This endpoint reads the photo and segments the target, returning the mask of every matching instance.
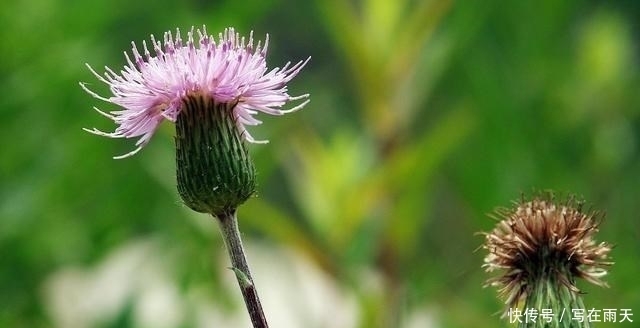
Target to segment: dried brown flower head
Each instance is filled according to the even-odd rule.
[[[532,201],[515,202],[514,208],[498,208],[491,216],[500,221],[491,233],[485,233],[486,240],[483,246],[489,253],[485,258],[483,266],[487,272],[502,270],[502,275],[489,279],[487,285],[498,287],[500,296],[509,308],[515,307],[523,298],[528,303],[532,293],[540,293],[543,287],[537,287],[544,284],[553,289],[565,288],[576,298],[579,291],[575,283],[575,278],[581,278],[600,286],[607,286],[601,278],[608,273],[605,268],[613,263],[607,261],[611,246],[603,242],[598,244],[593,238],[598,229],[598,223],[603,215],[599,212],[590,210],[583,213],[583,203],[578,201],[572,196],[562,203],[554,203],[554,196],[535,196]]]

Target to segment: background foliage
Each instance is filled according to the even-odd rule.
[[[271,67],[313,56],[310,64],[291,84],[292,94],[311,93],[312,101],[304,110],[280,119],[264,117],[265,124],[251,131],[254,136],[270,139],[271,144],[250,147],[259,170],[259,194],[240,209],[240,221],[268,317],[273,327],[484,327],[509,326],[495,315],[502,306],[491,289],[483,289],[482,252],[473,253],[483,240],[474,232],[490,230],[494,223],[484,214],[536,188],[576,193],[607,213],[598,238],[616,244],[608,290],[584,286],[587,307],[640,310],[640,225],[638,221],[640,79],[638,75],[640,24],[640,7],[636,1],[601,2],[595,1],[339,1],[65,1],[25,0],[0,3],[2,51],[0,55],[0,140],[0,327],[243,327],[248,325],[213,219],[192,213],[180,204],[175,187],[172,126],[167,123],[141,153],[127,160],[110,159],[131,149],[133,142],[95,137],[81,131],[82,127],[114,128],[90,108],[112,109],[82,92],[77,81],[91,82],[96,90],[106,91],[83,64],[117,69],[125,63],[122,52],[154,34],[178,27],[184,30],[205,24],[212,34],[232,25],[244,33],[271,34]],[[597,327],[633,326],[616,323]]]

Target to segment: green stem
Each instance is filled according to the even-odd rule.
[[[572,309],[586,310],[581,297],[578,292],[572,290],[566,285],[558,281],[558,277],[564,275],[569,278],[571,276],[567,274],[551,274],[547,273],[537,279],[532,285],[532,290],[528,295],[524,303],[523,314],[526,309],[532,309],[537,311],[537,317],[535,321],[526,321],[524,315],[522,322],[517,326],[520,328],[590,328],[591,326],[585,312],[583,323],[572,319],[573,316]],[[544,319],[540,312],[544,309],[552,311],[550,322]]]
[[[222,234],[232,265],[232,269],[235,273],[240,288],[250,317],[254,328],[267,328],[268,325],[247,263],[245,253],[243,248],[237,220],[236,209],[216,215],[217,220],[220,226]]]

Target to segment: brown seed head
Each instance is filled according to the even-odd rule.
[[[515,208],[497,208],[492,216],[500,221],[491,233],[485,233],[486,240],[483,246],[489,253],[485,258],[483,266],[487,272],[502,270],[502,275],[489,279],[487,285],[498,287],[500,296],[504,299],[508,307],[514,307],[531,292],[535,284],[543,280],[553,281],[566,287],[572,292],[579,293],[574,278],[578,277],[600,286],[607,286],[601,279],[607,272],[605,268],[613,263],[606,261],[612,246],[605,243],[596,243],[593,237],[598,230],[597,221],[603,216],[597,211],[582,212],[582,203],[570,197],[562,204],[554,203],[553,196],[537,197],[530,201],[522,201],[515,203]]]

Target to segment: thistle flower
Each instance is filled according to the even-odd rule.
[[[492,216],[500,221],[491,233],[485,233],[486,240],[483,247],[490,253],[484,258],[486,272],[501,271],[501,275],[488,280],[487,285],[496,286],[508,309],[514,309],[524,299],[524,309],[532,308],[538,310],[552,308],[556,321],[563,310],[584,309],[576,283],[576,278],[581,278],[599,286],[607,286],[601,278],[608,273],[605,268],[613,263],[607,261],[611,246],[603,242],[598,244],[593,238],[598,229],[598,221],[602,214],[596,211],[583,211],[583,204],[570,197],[563,203],[556,203],[552,196],[546,197],[535,197],[530,201],[521,200],[514,208],[498,208]],[[570,320],[566,318],[563,325],[558,321],[554,327],[569,327]],[[589,323],[585,323],[579,327],[587,327]],[[532,325],[524,325],[528,327],[543,327]]]
[[[274,115],[282,115],[300,109],[308,103],[308,99],[288,110],[279,109],[288,102],[307,98],[308,94],[293,97],[288,94],[286,84],[297,75],[310,59],[293,64],[287,63],[282,67],[268,71],[266,64],[268,44],[268,34],[263,46],[260,41],[255,46],[252,32],[247,41],[230,27],[219,34],[217,43],[213,35],[208,35],[204,27],[187,33],[187,39],[184,43],[178,28],[174,39],[171,32],[164,33],[164,42],[158,41],[151,34],[151,45],[156,56],[152,56],[143,40],[143,56],[132,41],[132,59],[125,51],[127,66],[118,74],[106,66],[104,76],[97,73],[91,66],[86,65],[98,79],[108,85],[113,96],[103,97],[89,89],[86,83],[80,83],[83,89],[96,98],[119,106],[124,109],[106,113],[95,107],[99,113],[112,120],[118,125],[114,132],[104,132],[94,128],[85,131],[98,135],[113,138],[139,138],[133,151],[114,158],[129,157],[141,150],[150,140],[157,127],[165,120],[176,121],[188,102],[199,98],[219,104],[227,104],[241,136],[250,143],[264,143],[253,138],[246,130],[246,126],[262,124],[253,116],[259,112]]]
[[[151,36],[151,44],[156,56],[152,55],[143,41],[143,56],[132,42],[132,58],[125,52],[127,64],[119,75],[106,66],[104,76],[99,75],[91,66],[87,65],[95,76],[110,87],[112,97],[103,97],[90,90],[85,83],[79,84],[92,96],[124,108],[107,113],[95,108],[101,114],[118,124],[114,132],[104,132],[97,129],[84,129],[90,133],[113,138],[139,138],[133,151],[113,158],[124,158],[134,155],[147,144],[162,121],[176,122],[176,153],[178,190],[186,205],[196,211],[217,215],[234,210],[255,191],[255,170],[243,142],[264,143],[253,138],[245,127],[262,123],[254,117],[259,112],[274,115],[282,115],[300,109],[308,103],[308,94],[293,97],[288,94],[286,84],[297,75],[310,59],[293,64],[287,63],[283,68],[267,69],[266,62],[268,35],[263,46],[259,40],[255,46],[252,33],[246,41],[230,27],[220,34],[217,41],[204,28],[187,32],[187,41],[183,42],[180,31],[176,30],[175,39],[171,32],[164,33],[164,43]],[[281,109],[288,101],[304,100],[290,109]]]
[[[267,323],[252,279],[243,249],[237,222],[236,208],[255,192],[256,177],[255,170],[244,142],[264,143],[253,138],[245,127],[262,123],[253,116],[260,112],[272,115],[282,115],[300,109],[308,103],[308,94],[289,96],[286,84],[297,75],[310,59],[270,70],[266,66],[268,35],[263,46],[259,41],[256,46],[251,33],[247,41],[230,27],[220,34],[217,41],[204,28],[189,32],[184,44],[178,29],[174,37],[170,32],[164,33],[164,42],[157,41],[151,36],[152,57],[145,41],[142,56],[133,42],[132,58],[125,52],[127,64],[119,75],[106,66],[104,75],[98,74],[91,66],[86,65],[98,79],[108,85],[112,94],[109,98],[101,96],[89,89],[85,83],[80,83],[82,88],[96,98],[123,108],[107,113],[95,108],[101,114],[118,124],[114,132],[104,132],[94,128],[85,130],[90,133],[113,138],[138,138],[134,151],[113,158],[119,159],[134,155],[147,144],[162,121],[167,120],[176,123],[176,156],[177,186],[181,197],[187,206],[196,211],[210,214],[217,218],[235,273],[254,327],[267,327]],[[288,101],[303,100],[291,109],[281,109]]]

